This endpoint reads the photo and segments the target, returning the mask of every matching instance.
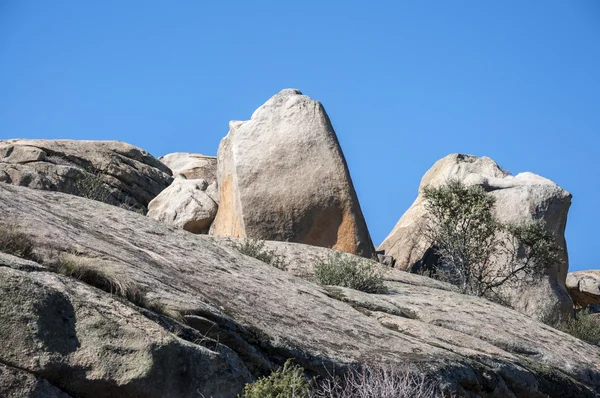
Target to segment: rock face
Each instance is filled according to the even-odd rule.
[[[533,316],[541,317],[549,313],[572,316],[572,303],[564,285],[568,269],[568,260],[564,235],[571,195],[551,181],[532,173],[522,173],[512,177],[505,172],[490,158],[458,154],[452,154],[438,161],[422,178],[417,199],[401,218],[379,248],[396,259],[396,266],[401,269],[408,269],[426,260],[426,256],[431,255],[430,243],[421,234],[426,218],[425,201],[421,193],[426,186],[438,186],[452,179],[457,179],[468,185],[480,185],[496,199],[496,217],[501,221],[507,223],[521,223],[539,219],[544,220],[549,230],[555,234],[559,246],[565,250],[562,261],[552,266],[548,272],[548,276],[537,285],[510,292],[511,303],[520,311]]]
[[[56,191],[82,196],[135,210],[145,210],[149,202],[172,182],[170,170],[146,151],[128,144],[116,141],[35,140],[12,139],[0,141],[0,182],[38,189]]]
[[[229,134],[221,142],[218,153],[218,180],[221,196],[220,207],[211,231],[215,235],[295,242],[331,248],[372,258],[374,250],[352,183],[346,163],[335,133],[323,106],[296,90],[288,89],[280,92],[255,111],[250,121],[231,121]]]
[[[199,154],[180,152],[176,152],[157,158],[172,170],[174,176],[181,174],[185,175],[189,179],[205,179],[210,185],[217,180],[217,158],[212,156],[207,156]]]
[[[219,238],[193,234],[122,209],[75,196],[0,184],[0,220],[19,223],[21,230],[32,240],[38,263],[0,253],[0,341],[4,342],[0,351],[0,387],[20,376],[71,396],[84,397],[130,396],[134,397],[195,396],[231,397],[240,392],[244,381],[265,374],[291,356],[312,375],[338,371],[351,364],[390,362],[432,374],[446,390],[468,397],[600,397],[600,348],[583,342],[510,309],[479,298],[461,295],[445,283],[393,269],[387,269],[388,294],[367,294],[349,289],[319,286],[234,251]],[[52,270],[64,251],[79,259],[78,268],[97,261],[99,269],[135,294],[119,299],[99,279],[66,277]],[[268,242],[269,247],[281,251],[296,273],[310,273],[315,260],[334,252],[324,248],[281,242]],[[5,366],[15,375],[5,377]]]
[[[217,212],[218,206],[218,190],[215,182],[209,185],[207,181],[203,179],[193,179],[189,180],[180,175],[176,177],[172,184],[160,193],[156,198],[152,200],[148,206],[148,217],[165,222],[193,233],[208,233],[209,228]]]
[[[569,273],[566,280],[566,286],[570,295],[571,295],[574,304],[581,307],[585,307],[600,303],[600,270],[591,270],[587,271],[581,271]]]

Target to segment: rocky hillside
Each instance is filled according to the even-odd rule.
[[[149,202],[172,182],[171,170],[144,150],[123,142],[113,141],[38,140],[0,140],[0,182],[38,189],[63,192],[101,201],[133,210],[145,211]]]
[[[537,321],[547,315],[560,315],[570,323],[574,317],[573,304],[600,312],[600,278],[597,271],[567,274],[569,265],[564,234],[571,195],[551,181],[531,173],[509,176],[490,158],[453,154],[439,160],[423,177],[416,200],[376,252],[373,245],[338,139],[322,104],[293,89],[281,91],[256,110],[249,121],[232,121],[216,158],[182,151],[156,159],[144,150],[118,141],[0,140],[0,397],[237,397],[247,384],[280,368],[292,357],[312,381],[322,381],[364,367],[390,366],[424,378],[443,396],[481,398],[528,397],[600,397],[600,348]],[[537,282],[507,291],[510,308],[481,298],[461,294],[456,286],[410,272],[430,266],[437,251],[421,232],[425,221],[424,187],[439,186],[451,180],[484,188],[481,194],[495,197],[495,217],[503,223],[523,223],[541,219],[561,252]],[[353,272],[347,264],[362,264],[377,280],[377,289],[356,290],[318,279],[324,262],[344,277]],[[556,326],[593,343],[600,340],[596,313],[586,318],[598,336],[582,337],[567,323]]]
[[[0,219],[18,225],[33,244],[32,261],[4,254],[0,256],[0,311],[2,315],[0,363],[0,393],[6,396],[63,397],[197,397],[200,391],[204,396],[234,397],[245,384],[293,357],[313,376],[358,363],[388,362],[409,365],[438,379],[445,388],[462,396],[499,397],[600,397],[600,349],[547,326],[518,312],[478,298],[458,294],[447,284],[397,270],[387,271],[388,294],[368,294],[345,288],[320,286],[292,274],[310,275],[313,262],[331,253],[330,249],[280,242],[268,243],[289,262],[290,273],[238,253],[225,238],[195,235],[126,210],[76,196],[0,184]]]

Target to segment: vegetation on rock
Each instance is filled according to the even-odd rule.
[[[245,385],[243,398],[308,398],[311,382],[306,378],[303,368],[292,363],[290,358],[285,363],[283,368],[273,371],[270,375],[259,379],[252,383]]]
[[[0,251],[6,253],[19,257],[29,259],[33,258],[33,249],[34,247],[33,242],[28,235],[22,232],[17,224],[0,223]]]
[[[546,323],[555,328],[582,340],[594,345],[600,346],[600,318],[598,317],[588,309],[583,309],[576,312],[575,318],[556,322],[546,320]]]
[[[554,235],[547,231],[545,224],[540,220],[520,225],[506,225],[498,221],[493,214],[495,199],[479,186],[467,186],[458,180],[453,180],[439,187],[426,187],[423,192],[428,213],[428,222],[422,233],[434,244],[437,261],[431,272],[432,276],[458,286],[463,293],[495,299],[501,298],[501,288],[541,278],[549,267],[560,260],[561,249],[556,243]]]
[[[139,287],[125,276],[113,269],[110,265],[101,259],[85,257],[74,253],[65,253],[59,257],[58,263],[54,266],[55,271],[67,276],[80,280],[85,283],[107,292],[127,299],[132,302],[137,303],[142,301],[143,293]]]
[[[311,397],[318,398],[353,398],[357,397],[366,398],[432,398],[441,396],[434,383],[426,379],[423,375],[413,373],[407,370],[390,365],[384,365],[375,367],[363,366],[361,368],[348,371],[342,376],[331,376],[317,383],[311,392]]]
[[[110,193],[106,187],[101,172],[91,169],[89,169],[76,180],[76,185],[79,195],[85,198],[111,204],[110,199]]]
[[[330,285],[346,287],[369,293],[385,293],[387,289],[383,282],[383,272],[372,263],[367,260],[361,260],[336,253],[323,262],[320,263],[315,266],[315,277],[318,283],[322,285]]]
[[[245,239],[240,243],[234,243],[232,246],[242,254],[252,257],[282,270],[286,270],[287,266],[282,256],[278,255],[275,250],[270,250],[265,247],[265,242],[261,240],[249,239]]]

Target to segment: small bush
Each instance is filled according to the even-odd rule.
[[[245,239],[240,243],[234,243],[233,247],[241,253],[264,262],[282,270],[286,270],[287,266],[281,255],[277,254],[275,250],[270,250],[265,247],[265,242],[261,240],[249,239]]]
[[[357,370],[348,371],[343,377],[331,376],[317,383],[311,392],[311,398],[353,398],[357,397],[364,398],[433,398],[441,396],[436,386],[421,375],[413,373],[407,370],[388,365],[373,367],[364,366]]]
[[[261,378],[250,384],[245,385],[243,398],[308,398],[311,382],[306,378],[303,368],[297,365],[292,364],[291,359],[288,359],[282,369],[275,370],[268,376]]]
[[[34,244],[30,237],[20,230],[19,226],[15,224],[0,223],[0,251],[16,256],[27,259],[34,259],[33,252]]]
[[[325,261],[315,266],[315,277],[318,283],[324,285],[332,285],[351,288],[369,293],[384,293],[388,291],[383,282],[383,272],[371,263],[365,260],[354,259],[349,256],[343,256],[338,253],[331,256]]]
[[[85,174],[80,176],[75,182],[79,196],[89,199],[111,204],[113,204],[110,199],[111,195],[109,191],[106,187],[101,172],[89,168]]]
[[[600,346],[600,319],[588,309],[585,309],[577,312],[575,318],[549,325],[557,329],[562,331],[591,344]]]

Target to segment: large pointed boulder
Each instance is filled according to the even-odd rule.
[[[249,121],[231,121],[229,134],[222,140],[218,152],[218,183],[220,191],[220,206],[211,230],[214,235],[241,237],[302,243],[331,248],[368,257],[374,254],[373,245],[350,176],[346,162],[332,125],[322,105],[294,89],[286,89],[277,94],[256,110]]]
[[[434,187],[439,186],[451,180],[458,180],[468,185],[480,185],[496,199],[495,213],[500,222],[520,224],[534,220],[545,220],[547,229],[555,234],[558,245],[564,250],[561,261],[551,266],[545,278],[535,286],[528,286],[508,293],[511,304],[520,311],[533,316],[542,317],[551,314],[562,314],[569,317],[572,312],[572,302],[566,290],[565,282],[568,270],[568,259],[564,234],[572,195],[552,181],[532,173],[523,173],[513,176],[503,170],[490,158],[459,154],[451,154],[436,162],[433,166],[422,178],[417,199],[401,218],[379,248],[395,258],[397,267],[404,269],[412,269],[425,262],[429,261],[428,256],[434,255],[431,245],[422,232],[426,222],[425,200],[422,194],[425,187]]]

